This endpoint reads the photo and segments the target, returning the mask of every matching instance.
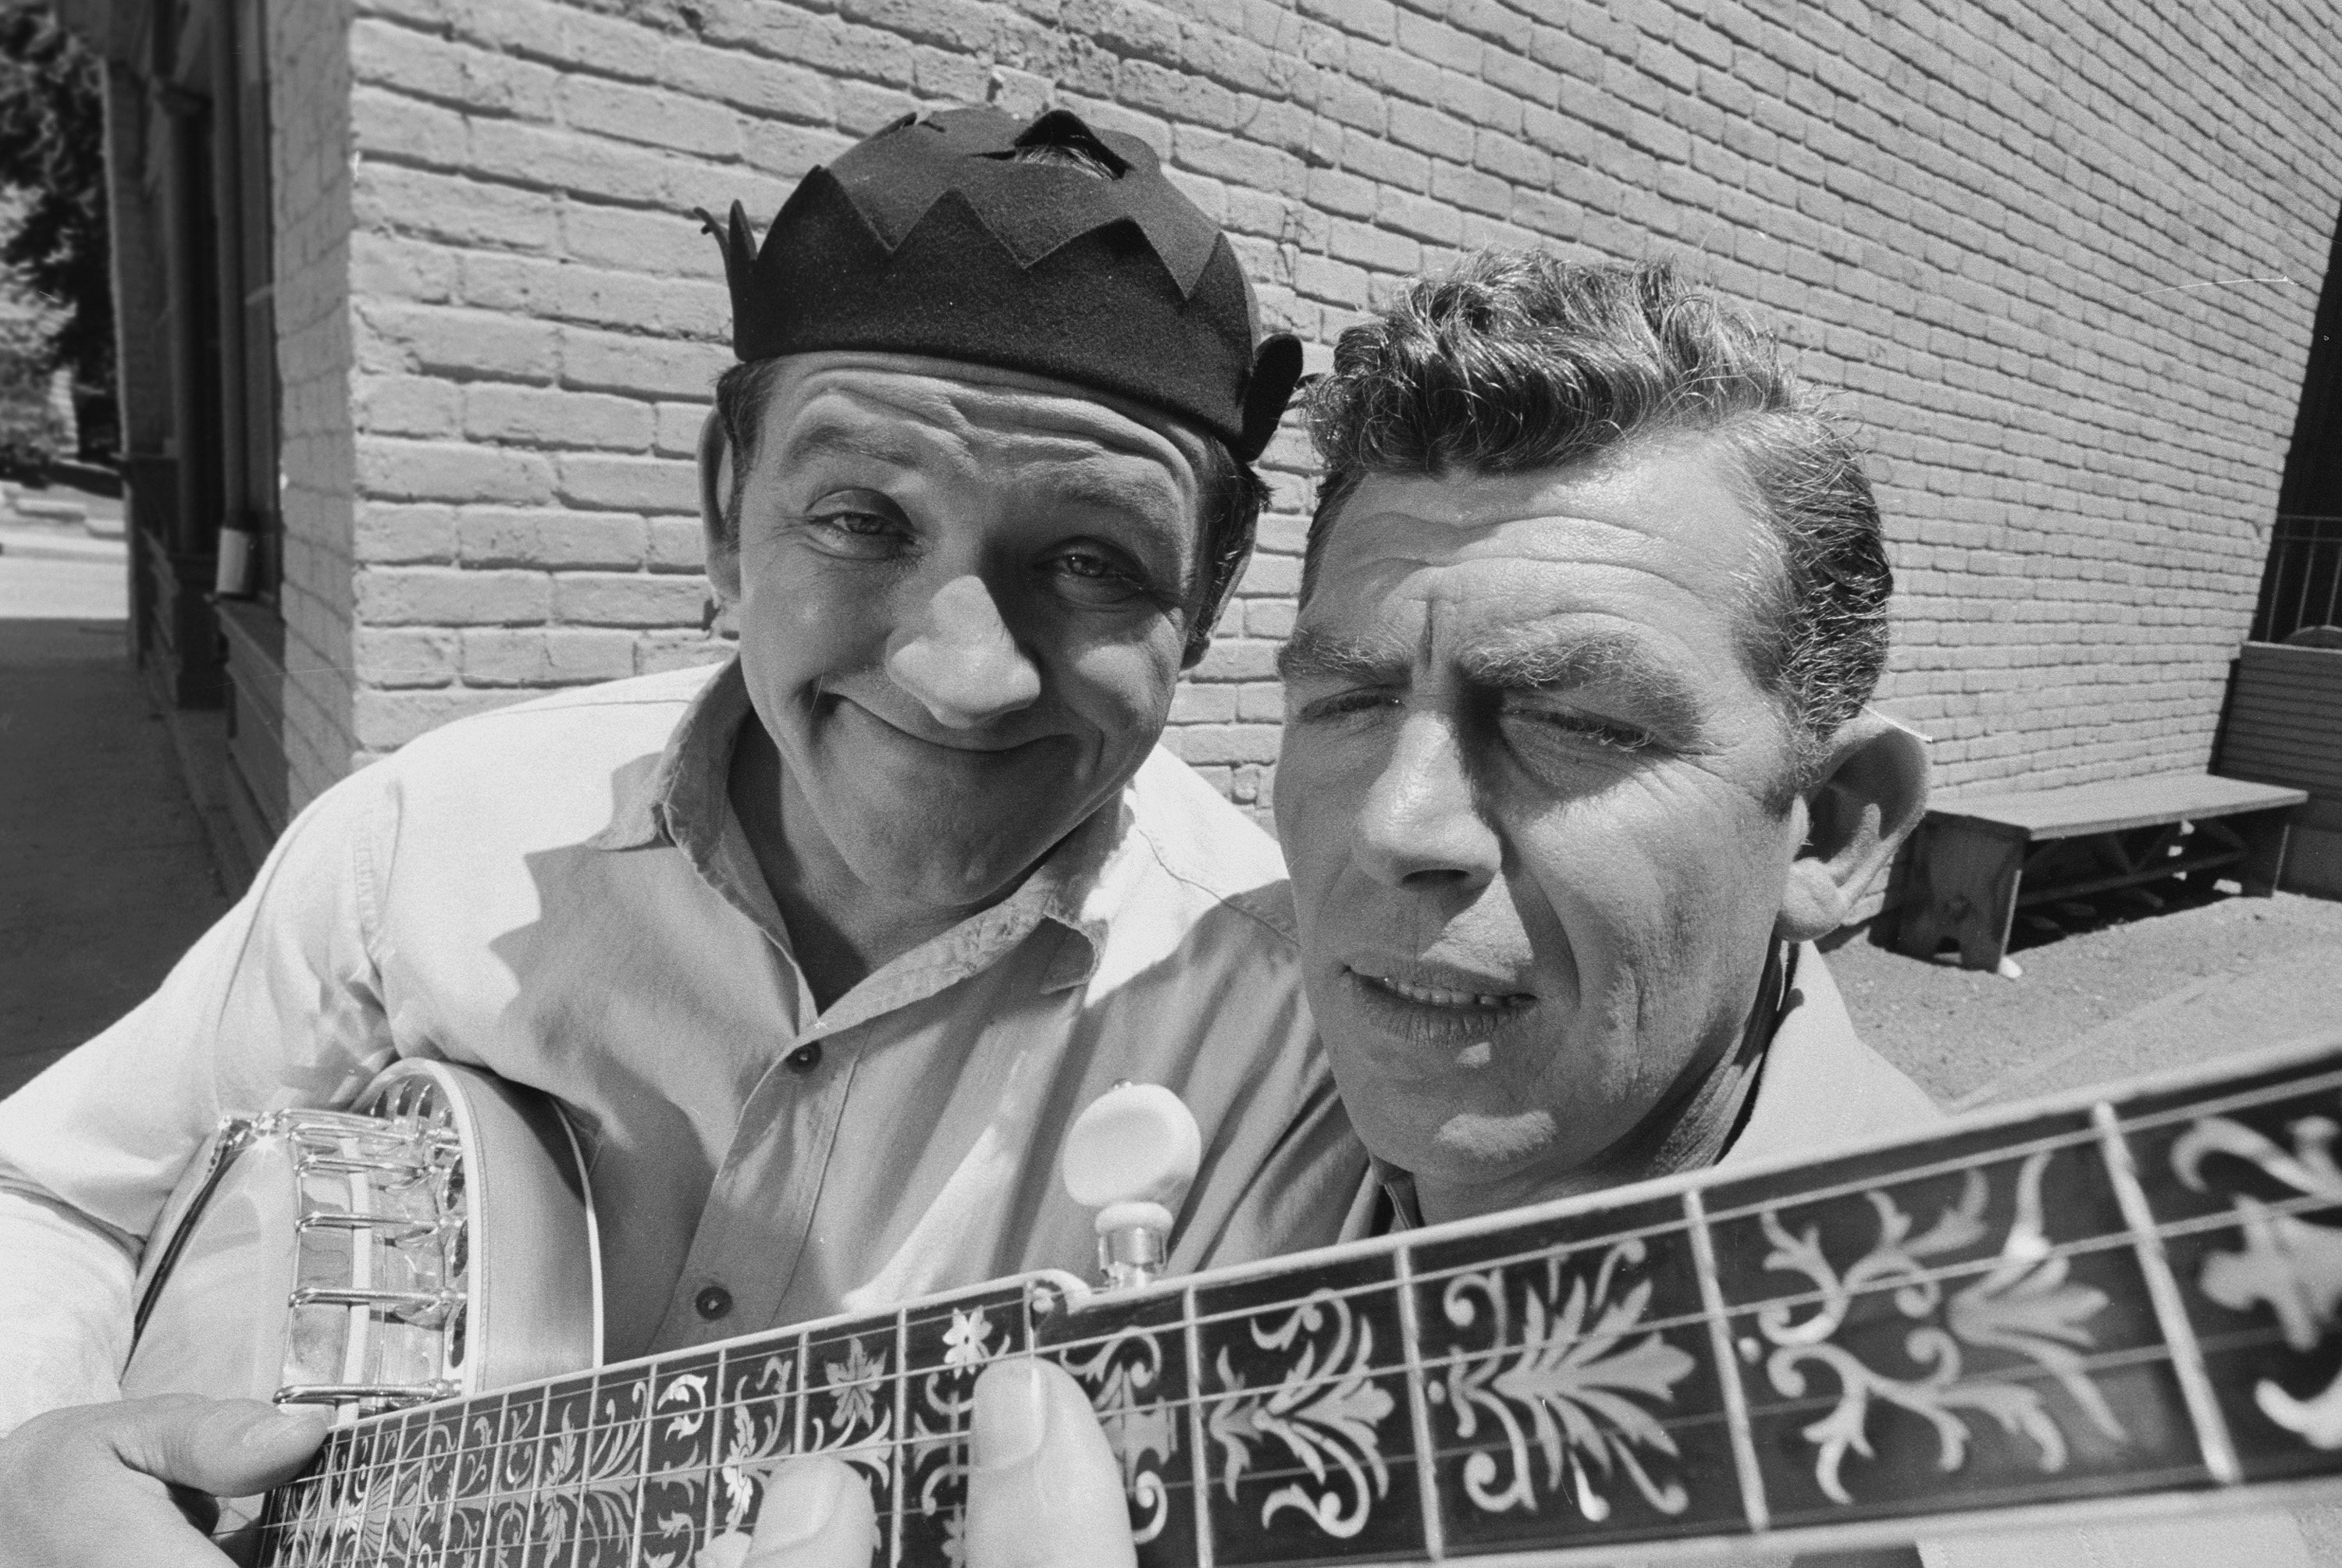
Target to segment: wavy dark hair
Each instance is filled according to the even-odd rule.
[[[1516,473],[1578,464],[1646,436],[1686,431],[1713,432],[1734,454],[1744,501],[1767,522],[1778,568],[1751,579],[1740,644],[1752,671],[1795,725],[1802,778],[1831,736],[1870,699],[1886,664],[1892,580],[1875,499],[1853,437],[1783,365],[1777,342],[1744,311],[1684,278],[1670,263],[1572,264],[1541,252],[1486,249],[1412,285],[1392,305],[1340,335],[1332,369],[1309,392],[1310,432],[1325,467],[1306,544],[1303,600],[1344,504],[1367,474]]]

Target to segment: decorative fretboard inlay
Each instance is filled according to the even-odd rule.
[[[261,1561],[414,1568],[446,1563],[532,1568],[732,1568],[746,1552],[771,1465],[791,1453],[834,1453],[867,1479],[882,1522],[876,1568],[960,1564],[974,1380],[996,1358],[1037,1352],[1064,1366],[1088,1390],[1116,1453],[1146,1568],[1376,1560],[1641,1543],[2342,1472],[2342,1078],[2330,1054],[2232,1083],[2034,1115],[1753,1177],[1724,1170],[1493,1226],[1397,1238],[1080,1303],[1048,1281],[1008,1282],[869,1319],[827,1323],[368,1421],[337,1431],[312,1472],[271,1500]]]

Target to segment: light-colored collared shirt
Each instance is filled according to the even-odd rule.
[[[1170,1086],[1200,1123],[1205,1158],[1172,1240],[1176,1270],[1258,1258],[1335,1228],[1365,1169],[1306,1010],[1275,844],[1176,759],[1158,750],[1117,800],[1062,842],[1007,899],[883,966],[823,1011],[815,1003],[726,791],[734,737],[753,718],[736,664],[579,689],[447,726],[329,790],[290,827],[246,895],[140,1007],[1,1104],[0,1313],[18,1349],[0,1348],[0,1387],[26,1377],[51,1387],[0,1423],[74,1397],[101,1397],[125,1348],[129,1258],[86,1222],[135,1246],[197,1147],[224,1114],[347,1103],[394,1058],[429,1057],[477,1065],[557,1097],[582,1138],[603,1228],[607,1353],[614,1358],[710,1340],[1045,1266],[1093,1271],[1093,1219],[1065,1193],[1056,1170],[1062,1133],[1077,1111],[1122,1078]],[[694,1304],[711,1285],[728,1293],[732,1310],[710,1321]]]
[[[1822,954],[1809,943],[1798,948],[1745,1119],[1717,1164],[1727,1164],[1792,1154],[1812,1154],[1837,1144],[1898,1133],[1922,1133],[1945,1114],[1917,1084],[1860,1039]]]

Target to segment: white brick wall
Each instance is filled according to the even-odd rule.
[[[1869,424],[1902,589],[1890,706],[1936,736],[1941,780],[2076,780],[2206,761],[2227,661],[2247,622],[2342,175],[2342,47],[2298,8],[2230,18],[1927,0],[1887,17],[1856,0],[1775,9],[1671,0],[1557,6],[1536,0],[312,0],[273,8],[286,405],[288,643],[315,663],[287,695],[297,796],[435,722],[544,686],[719,656],[700,568],[690,453],[710,381],[727,361],[718,254],[686,210],[742,199],[761,224],[807,167],[918,103],[990,100],[1019,112],[1053,101],[1146,138],[1236,243],[1272,319],[1322,346],[1404,277],[1469,244],[1550,242],[1572,255],[1677,254],[1771,312],[1844,408]],[[1177,701],[1173,744],[1240,801],[1266,801],[1278,708],[1272,653],[1291,623],[1306,498],[1306,447],[1289,427],[1267,459],[1279,503],[1219,644]]]
[[[359,526],[353,468],[354,376],[351,300],[373,285],[357,260],[364,240],[352,233],[349,131],[348,0],[305,0],[305,5],[266,6],[275,259],[274,302],[280,375],[284,535],[280,607],[285,622],[284,730],[291,795],[296,807],[348,770],[354,754],[354,699],[373,679],[353,594],[357,567],[379,544],[375,529]]]

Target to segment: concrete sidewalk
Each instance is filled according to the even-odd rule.
[[[2013,950],[2024,974],[2015,979],[1900,955],[1856,935],[1827,954],[1861,1035],[1951,1110],[2008,1104],[2063,1090],[2342,1030],[2342,904],[2289,894],[2259,900],[2165,883],[2160,911],[2120,895],[2098,901],[2096,914],[2068,913],[2068,934],[2048,939],[2037,933]]]
[[[35,527],[0,522],[0,555],[22,559],[47,559],[103,564],[114,566],[117,574],[126,571],[127,546],[123,540],[90,536],[87,533],[55,527]]]
[[[127,657],[122,562],[0,556],[0,1095],[11,1092],[56,1056],[105,1027],[152,991],[178,956],[227,906],[161,720],[149,707]]]

